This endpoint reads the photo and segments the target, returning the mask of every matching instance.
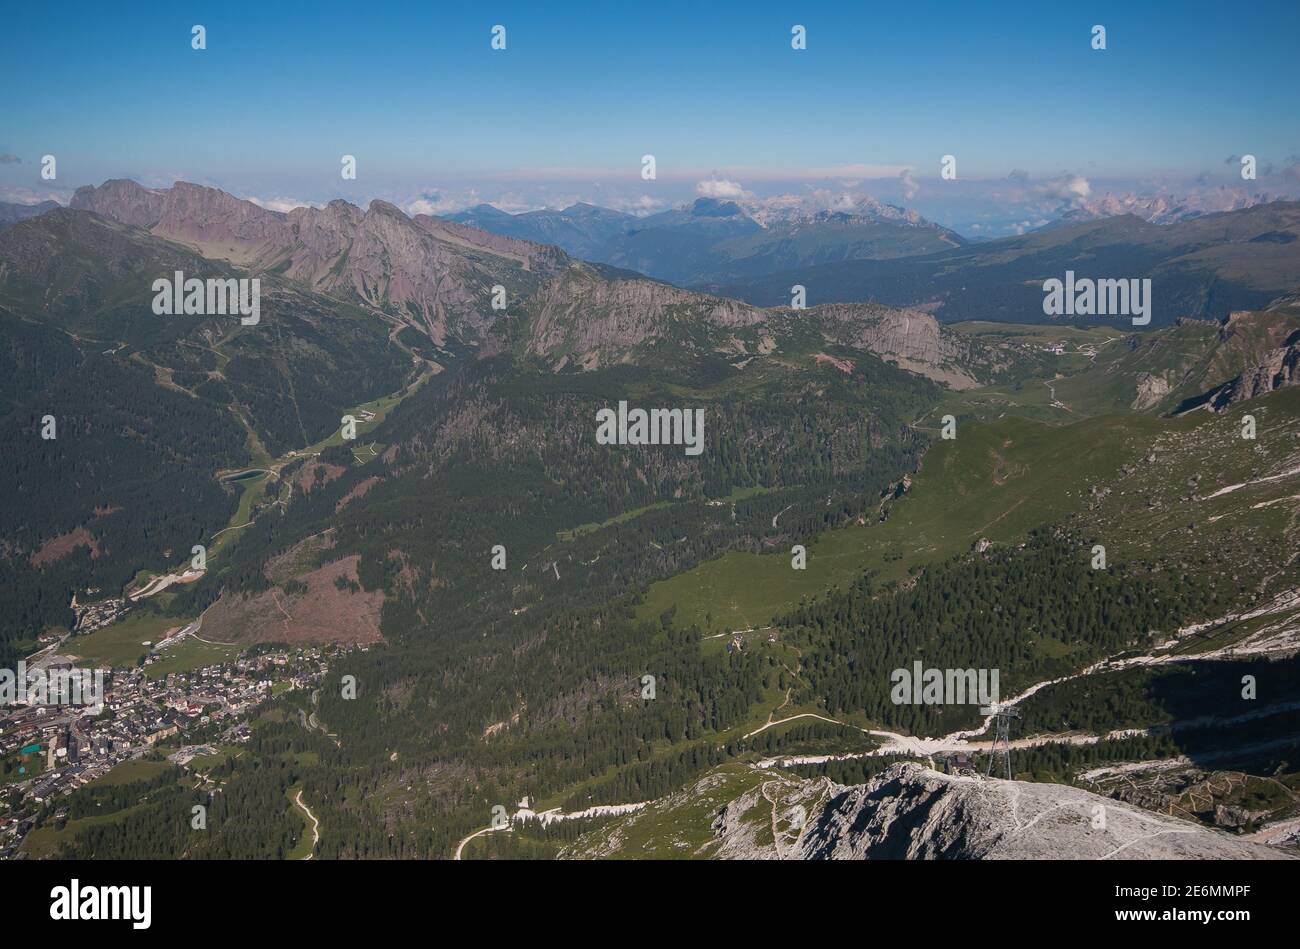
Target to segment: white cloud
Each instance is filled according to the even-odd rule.
[[[920,190],[920,185],[912,176],[909,170],[905,169],[898,176],[904,199],[908,201],[913,200]]]
[[[634,198],[610,197],[606,198],[603,206],[613,209],[634,214],[643,214],[655,212],[667,206],[666,201],[643,194]],[[601,201],[591,201],[590,203],[601,205]]]
[[[245,199],[268,210],[279,212],[287,212],[299,207],[313,207],[312,203],[286,197],[279,197],[264,199],[254,196],[249,196]]]
[[[1033,189],[1038,193],[1050,199],[1067,203],[1073,205],[1078,205],[1089,197],[1091,193],[1091,186],[1087,178],[1081,175],[1068,173],[1045,181]]]
[[[743,199],[747,194],[740,183],[724,179],[713,177],[698,182],[695,187],[696,193],[706,198],[725,199]]]
[[[468,191],[453,195],[448,195],[441,192],[426,192],[400,206],[410,215],[420,215],[439,216],[473,207],[483,202],[477,190],[472,189]],[[504,210],[510,210],[497,202],[491,202]]]

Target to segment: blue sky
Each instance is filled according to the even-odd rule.
[[[1014,168],[1041,182],[1073,175],[1136,190],[1233,181],[1226,157],[1252,152],[1278,179],[1257,184],[1285,190],[1300,144],[1300,67],[1294,52],[1300,9],[1298,3],[1039,3],[474,4],[459,8],[437,3],[9,4],[4,14],[0,50],[7,76],[0,131],[0,192],[35,197],[122,175],[158,185],[180,177],[271,200],[386,197],[448,206],[481,198],[521,207],[579,198],[645,206],[689,198],[704,178],[717,177],[755,194],[845,181],[939,217],[974,216]],[[963,188],[930,186],[944,154],[956,155]],[[650,189],[639,178],[640,156],[656,155],[659,178]],[[58,156],[58,183],[39,180],[40,155]],[[357,181],[339,179],[341,155],[358,157]],[[190,49],[190,28],[206,26],[208,49]],[[791,50],[790,28],[807,27],[808,49]],[[507,50],[489,48],[494,24],[507,27]],[[1107,50],[1089,46],[1093,24],[1107,27]],[[909,169],[917,190],[898,183],[899,169]]]

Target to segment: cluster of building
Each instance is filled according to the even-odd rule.
[[[168,738],[193,734],[218,735],[223,743],[248,740],[251,714],[276,691],[311,687],[325,675],[327,656],[318,648],[261,652],[197,670],[150,678],[143,669],[113,669],[99,705],[0,705],[0,798],[0,859],[15,855],[38,809],[100,777],[120,763],[139,756]]]
[[[747,647],[747,635],[755,632],[754,628],[750,627],[743,630],[732,631],[726,647],[727,653],[741,652]],[[758,632],[766,632],[766,643],[775,645],[779,640],[779,636],[775,627],[769,626],[761,628]]]
[[[130,609],[126,597],[112,597],[81,605],[74,593],[70,606],[75,615],[73,630],[79,634],[85,634],[110,624]],[[91,589],[86,591],[87,595],[91,595],[99,591]]]

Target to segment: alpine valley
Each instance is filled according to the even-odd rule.
[[[643,218],[589,205],[511,215],[485,204],[446,218],[339,201],[282,212],[183,180],[164,190],[116,179],[78,190],[69,205],[0,208],[0,413],[10,450],[0,462],[0,663],[111,669],[110,696],[96,714],[0,728],[0,856],[171,858],[1293,858],[1300,846],[1300,204],[1278,201],[1153,223],[1128,212],[1069,220],[1025,235],[975,243],[910,211],[865,198],[835,209],[705,199]],[[1105,277],[1115,262],[1154,287],[1151,327],[1111,318],[1051,320],[1042,314],[1042,281],[1066,272]],[[1001,707],[1015,710],[1008,758],[995,748],[996,716],[976,705],[893,701],[890,671],[924,667],[997,670]],[[206,281],[259,280],[260,315],[154,313],[154,281],[178,273]],[[676,410],[687,438],[597,438],[600,420]],[[148,738],[115,746],[86,738],[136,717]],[[207,833],[188,832],[196,793],[208,804]],[[157,696],[157,719],[124,695]]]

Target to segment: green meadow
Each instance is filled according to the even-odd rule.
[[[676,605],[676,625],[697,624],[712,632],[764,626],[803,599],[852,582],[864,571],[874,571],[882,581],[904,579],[913,568],[968,551],[981,537],[1000,544],[1020,540],[1030,529],[1053,522],[1082,504],[1093,481],[1104,479],[1126,462],[1141,455],[1161,421],[1138,417],[1093,419],[1069,427],[1053,426],[1014,416],[993,423],[961,422],[956,440],[936,441],[906,496],[888,506],[888,518],[824,532],[808,545],[807,569],[793,570],[789,550],[768,554],[733,552],[650,587],[637,616],[652,620]]]

